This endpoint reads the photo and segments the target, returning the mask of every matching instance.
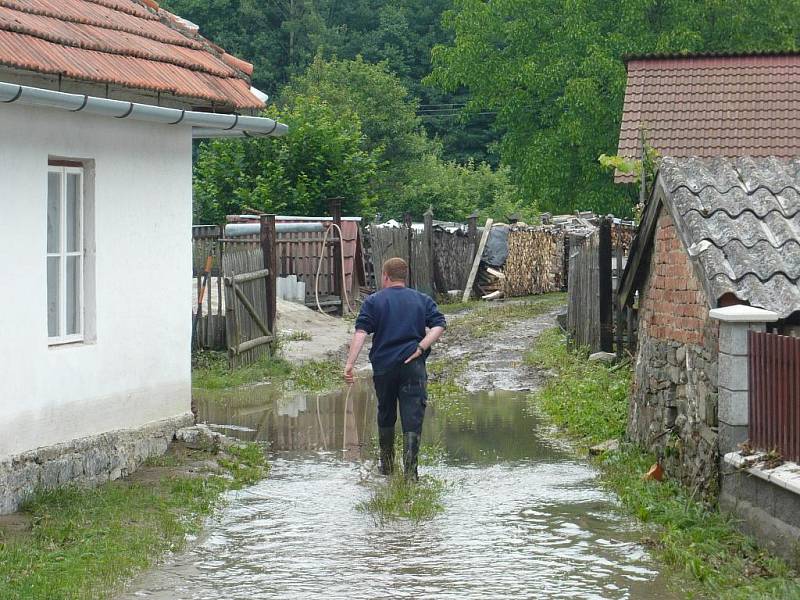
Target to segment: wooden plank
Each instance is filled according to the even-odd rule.
[[[488,218],[484,227],[484,230],[474,258],[472,268],[468,277],[462,298],[463,303],[464,302],[468,301],[471,294],[474,283],[478,270],[481,258],[487,242],[494,219]]]
[[[264,335],[273,335],[260,318],[256,309],[234,281],[233,288],[234,292]]]
[[[256,348],[264,345],[269,344],[274,341],[274,336],[262,336],[251,340],[249,340],[240,344],[236,349],[237,354],[243,354],[248,351],[252,350]]]
[[[344,275],[343,264],[342,244],[338,243],[333,246],[333,293],[341,299],[341,313],[344,314],[346,310],[345,305]],[[341,218],[342,206],[342,199],[338,197],[329,199],[329,211],[331,215],[333,224],[341,228],[342,222]],[[335,228],[334,233],[338,235],[339,231]]]
[[[605,217],[601,219],[598,231],[598,313],[600,325],[599,336],[599,346],[601,351],[608,352],[613,351],[613,322],[612,299],[612,274],[611,261],[612,257],[611,238],[611,227],[612,219]]]
[[[623,336],[625,320],[624,319],[624,307],[620,307],[616,300],[612,305],[616,316],[615,330],[616,336],[616,354],[619,360],[623,357]],[[617,244],[615,249],[616,271],[617,283],[615,295],[615,301],[619,293],[619,283],[621,282],[622,274],[623,251],[621,237],[618,233],[617,240]],[[617,229],[621,229],[620,225]]]
[[[275,242],[277,238],[275,227],[275,214],[262,215],[260,221],[260,237],[263,267],[269,272],[265,280],[264,288],[266,303],[266,325],[269,331],[274,334],[275,330],[277,302],[276,289],[277,291],[277,268],[278,270],[276,247]]]
[[[249,273],[245,273],[239,274],[228,279],[237,284],[241,284],[254,281],[254,280],[263,279],[268,277],[270,273],[270,269],[262,269]]]

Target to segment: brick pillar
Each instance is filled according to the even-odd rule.
[[[778,315],[774,312],[744,305],[735,305],[710,310],[709,317],[720,321],[718,367],[718,397],[719,451],[721,457],[730,452],[737,450],[738,445],[748,439],[748,380],[749,376],[748,359],[748,330],[765,332],[766,323],[778,321]]]

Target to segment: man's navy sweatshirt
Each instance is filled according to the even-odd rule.
[[[434,301],[428,296],[408,287],[387,287],[367,297],[363,304],[355,325],[355,330],[361,330],[373,335],[372,347],[369,356],[374,375],[381,375],[400,365],[416,351],[418,343],[426,336],[426,328],[446,327],[446,320]]]

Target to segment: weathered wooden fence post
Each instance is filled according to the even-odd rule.
[[[619,293],[622,280],[623,268],[622,226],[619,223],[616,227],[616,245],[615,249],[616,271],[616,286],[614,292],[613,308],[616,316],[615,323],[616,354],[620,360],[623,356],[623,335],[625,323],[624,312],[624,307],[619,306]]]
[[[470,251],[469,262],[471,263],[474,258],[478,243],[477,232],[477,221],[478,215],[476,211],[468,217],[468,239],[470,246]]]
[[[340,299],[340,305],[338,314],[343,315],[346,311],[346,306],[344,286],[343,281],[344,273],[342,265],[343,261],[343,256],[342,252],[343,242],[341,212],[341,205],[342,199],[339,197],[329,199],[329,210],[333,220],[333,224],[339,228],[334,231],[336,241],[333,246],[333,259],[334,263],[333,267],[334,279],[333,286],[334,294]],[[323,247],[322,252],[324,253],[327,249]]]
[[[433,216],[432,206],[424,213],[424,240],[425,258],[429,275],[429,281],[427,282],[430,287],[430,294],[435,297],[436,291],[436,284],[434,271],[435,267],[434,262],[434,249]]]
[[[409,287],[414,287],[414,277],[413,254],[413,224],[411,212],[406,212],[404,216],[404,223],[407,229],[406,233],[407,237],[408,276],[408,281],[407,283]]]
[[[611,259],[612,255],[611,242],[611,224],[614,218],[609,216],[601,218],[599,228],[598,260],[599,290],[600,343],[600,350],[610,353],[613,349],[613,326],[612,303],[612,278]]]
[[[260,216],[260,239],[264,266],[269,272],[265,280],[265,285],[267,304],[267,328],[273,337],[272,345],[274,349],[277,341],[276,318],[276,305],[277,271],[276,230],[274,213]]]

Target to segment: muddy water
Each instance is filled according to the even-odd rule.
[[[420,469],[452,483],[444,499],[445,513],[420,525],[398,522],[379,525],[355,509],[358,502],[369,497],[372,487],[381,484],[371,461],[371,438],[374,434],[375,403],[368,386],[361,383],[349,394],[306,395],[263,387],[198,399],[201,418],[233,436],[268,443],[274,467],[268,481],[229,495],[230,502],[188,551],[137,581],[126,598],[189,599],[398,598],[670,598],[664,579],[637,540],[635,525],[616,510],[613,499],[598,487],[595,471],[543,436],[520,392],[480,392],[438,411],[430,406],[423,436],[438,447],[439,462]]]

